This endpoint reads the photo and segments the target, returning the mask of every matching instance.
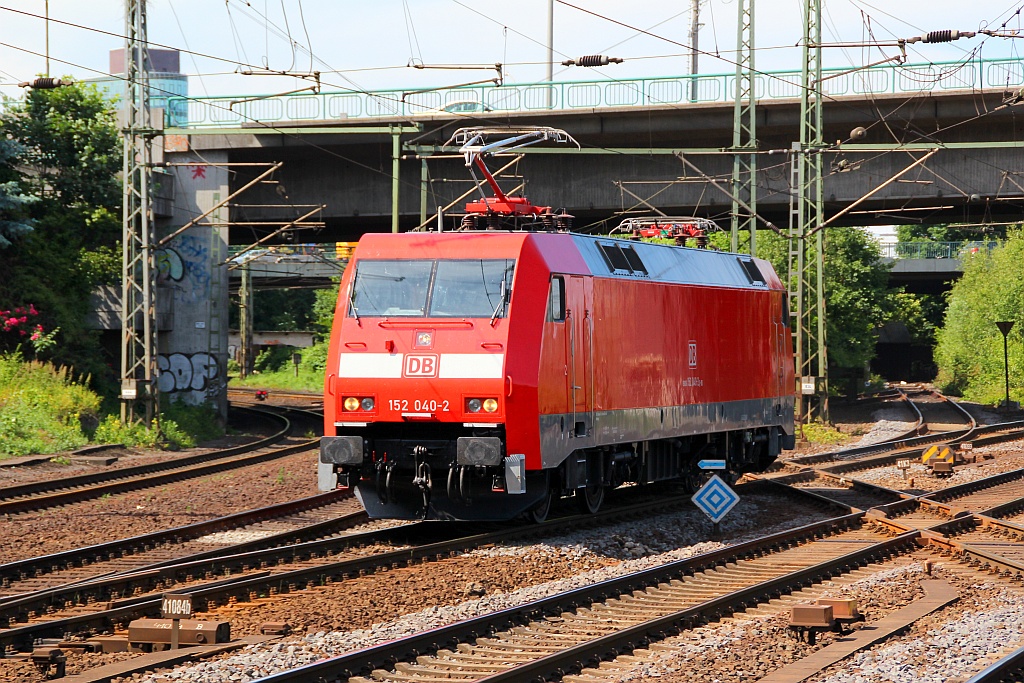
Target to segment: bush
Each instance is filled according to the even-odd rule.
[[[194,447],[196,443],[210,440],[221,436],[225,433],[217,411],[213,406],[207,404],[193,405],[174,400],[162,411],[161,426],[165,437],[182,447]],[[172,438],[171,430],[172,426],[175,433]]]
[[[213,407],[206,405],[192,405],[179,401],[173,400],[161,412],[159,435],[155,430],[148,430],[141,424],[122,425],[117,415],[108,415],[100,424],[93,436],[93,440],[98,443],[122,443],[127,446],[148,448],[167,447],[172,449],[193,447],[199,442],[222,436],[224,431],[220,423],[218,413]]]
[[[302,366],[319,373],[324,373],[326,369],[329,344],[325,340],[307,348],[302,351]]]
[[[230,380],[231,386],[240,386],[297,391],[305,391],[318,393],[323,391],[329,345],[327,341],[321,341],[310,347],[299,350],[302,358],[297,372],[291,361],[291,354],[299,349],[292,347],[273,347],[260,353],[256,360],[257,370],[260,363],[260,358],[266,357],[265,366],[269,367],[275,364],[270,360],[280,357],[286,359],[277,365],[275,370],[262,371],[257,375],[252,375],[243,380],[235,377]]]
[[[258,354],[254,362],[254,371],[262,373],[280,371],[286,364],[291,366],[291,354],[294,347],[286,346],[273,346],[265,349]]]
[[[945,392],[983,403],[994,403],[1004,398],[1004,375],[1003,338],[994,321],[1014,321],[1015,325],[1008,336],[1009,370],[1011,398],[1019,400],[1024,396],[1024,346],[1021,342],[1024,329],[1024,271],[1020,268],[1024,255],[1024,229],[1011,230],[1009,240],[997,248],[983,250],[964,259],[964,273],[949,293],[949,302],[943,327],[939,332],[935,357],[940,370],[935,383]]]
[[[52,453],[80,447],[88,443],[81,424],[95,420],[99,409],[100,397],[85,386],[87,381],[76,381],[66,368],[59,368],[49,363],[23,360],[18,352],[0,356],[0,455],[15,456],[37,453]]]
[[[100,422],[93,436],[93,441],[102,444],[114,444],[118,443],[133,447],[155,448],[159,441],[159,436],[156,431],[147,430],[141,423],[123,425],[117,415],[109,414]]]
[[[818,422],[814,422],[803,425],[802,429],[804,436],[810,443],[830,445],[839,445],[849,440],[849,437],[829,426]]]

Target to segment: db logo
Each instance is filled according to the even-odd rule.
[[[688,363],[690,368],[697,368],[697,341],[690,341],[688,344]]]
[[[408,377],[437,377],[439,355],[406,355],[404,361],[403,376]]]

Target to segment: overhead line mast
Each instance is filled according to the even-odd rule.
[[[151,200],[152,176],[152,139],[156,132],[152,126],[149,96],[149,63],[145,0],[125,0],[125,75],[126,89],[123,136],[123,254],[121,320],[122,335],[121,356],[121,421],[127,424],[141,421],[149,428],[158,418],[156,282],[155,231]]]
[[[756,257],[757,168],[756,105],[757,98],[755,73],[754,44],[754,20],[755,0],[738,0],[738,22],[733,137],[732,211],[731,216],[731,250],[737,253],[739,249],[739,232],[749,230],[749,253]]]
[[[825,334],[826,315],[823,276],[825,230],[814,230],[824,223],[822,156],[824,145],[823,131],[821,41],[821,0],[804,0],[805,29],[803,44],[800,141],[793,144],[790,216],[789,265],[790,309],[795,345],[795,368],[799,385],[796,397],[796,415],[799,423],[805,424],[815,419],[828,420],[827,352]]]

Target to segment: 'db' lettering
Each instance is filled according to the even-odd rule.
[[[438,355],[409,355],[405,357],[404,370],[404,376],[409,377],[436,377],[438,370]]]

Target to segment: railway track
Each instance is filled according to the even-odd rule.
[[[1011,475],[1000,475],[941,496],[956,503],[911,499],[891,506],[946,507],[962,517],[931,513],[925,524],[910,524],[911,516],[859,512],[625,577],[337,657],[260,679],[269,683],[345,680],[366,683],[371,680],[393,680],[407,683],[456,679],[498,681],[544,680],[595,670],[596,665],[684,630],[740,612],[898,554],[917,552],[922,547],[1005,575],[1013,571],[1024,577],[1024,527],[1008,524],[1001,526],[1019,534],[1013,543],[992,528],[973,530],[981,514],[964,512],[1000,501],[1005,509],[1024,509],[1024,470]]]
[[[792,467],[819,467],[824,465],[864,459],[879,454],[888,454],[896,460],[896,453],[919,451],[934,443],[958,443],[965,440],[978,430],[977,422],[961,405],[933,392],[921,392],[928,400],[917,399],[912,401],[905,392],[900,392],[902,399],[917,418],[914,427],[903,434],[889,440],[822,453],[791,458],[785,463]],[[944,420],[951,420],[950,415],[957,415],[960,421],[953,423],[932,424],[925,419],[921,405],[928,405],[929,415],[942,415]],[[931,427],[942,427],[935,430]]]
[[[145,571],[182,562],[216,558],[240,552],[321,538],[366,522],[367,518],[351,495],[343,491],[333,491],[306,498],[199,522],[189,525],[0,565],[0,620],[8,616],[1,607],[18,597],[95,580],[100,577]]]
[[[556,675],[580,670],[578,663],[624,652],[661,636],[760,602],[750,591],[766,584],[774,587],[767,595],[786,594],[783,583],[774,583],[800,574],[806,567],[791,567],[793,572],[773,574],[751,586],[755,578],[765,578],[752,569],[750,574],[739,572],[727,562],[715,570],[707,566],[694,573],[702,583],[706,575],[727,575],[721,591],[713,593],[694,583],[686,588],[696,591],[690,599],[685,592],[666,598],[675,608],[669,615],[663,611],[648,619],[640,613],[647,605],[632,605],[652,600],[622,593],[621,597],[605,600],[616,592],[606,589],[605,595],[588,603],[578,595],[565,611],[573,612],[573,605],[590,604],[591,608],[576,610],[573,622],[554,606],[520,616],[502,626],[499,624],[471,631],[464,638],[451,637],[446,644],[444,636],[433,630],[433,642],[397,641],[392,646],[414,654],[402,664],[394,649],[382,654],[379,665],[369,661],[377,656],[376,648],[359,652],[364,661],[348,663],[349,669],[317,669],[317,665],[275,675],[266,680],[342,679],[349,674],[373,675],[390,679],[417,681],[422,674],[428,677],[452,676],[453,666],[463,672],[453,677],[469,680],[491,676],[488,680],[523,680],[539,674],[531,667],[538,666],[541,671],[553,664]],[[796,495],[812,498],[820,505],[840,505],[858,511],[844,517],[859,520],[841,534],[864,532],[874,540],[860,539],[860,549],[898,541],[907,543],[873,556],[865,564],[879,560],[881,557],[913,551],[921,545],[980,566],[997,566],[1006,574],[1018,559],[1016,555],[1000,558],[996,551],[1010,548],[1004,535],[1015,530],[1011,517],[1024,509],[1024,475],[997,475],[1003,479],[991,478],[953,489],[921,496],[856,481],[856,472],[867,471],[863,466],[840,472],[825,471],[837,466],[843,468],[850,464],[844,458],[833,459],[803,472],[773,477],[774,481],[764,486],[786,486],[797,490]],[[498,536],[480,535],[476,538],[447,539],[426,545],[410,544],[408,548],[376,554],[368,558],[322,557],[333,552],[327,544],[331,539],[295,545],[292,550],[321,555],[320,562],[314,565],[293,563],[280,565],[280,575],[261,575],[260,563],[273,565],[276,561],[272,555],[238,553],[242,562],[251,562],[249,574],[233,580],[191,584],[198,589],[193,594],[211,605],[235,599],[248,600],[413,562],[427,561],[485,543],[505,543],[516,537],[517,530],[498,532]],[[106,628],[137,613],[119,610],[134,609],[152,613],[155,601],[146,596],[133,596],[137,603],[111,603],[110,609],[87,615],[77,615],[49,630],[33,631],[32,638],[66,628]],[[491,644],[479,636],[505,630],[512,634],[513,650],[526,642],[542,643],[540,657],[523,661],[515,656],[499,661],[493,673],[473,657],[487,659]],[[1024,423],[977,428],[988,431],[969,433],[974,443],[991,436],[995,441],[1018,437]],[[0,644],[26,646],[14,629],[35,629],[35,625],[0,631]],[[617,634],[605,633],[607,623],[614,623],[620,632],[624,627],[632,635],[624,644],[609,646],[609,642],[619,642]],[[1001,508],[1003,527],[983,526],[981,519]],[[828,569],[828,558],[813,565],[832,576],[849,569],[851,557],[844,557],[846,570]],[[577,642],[559,643],[553,634],[569,633],[586,636]],[[745,570],[761,551],[742,557],[733,547],[733,563],[740,557]],[[607,523],[603,517],[578,518],[564,523],[570,526],[585,521],[592,524]],[[557,527],[534,527],[524,533],[553,533]],[[890,457],[877,451],[865,457],[877,465],[879,458]],[[927,515],[920,524],[909,524],[914,513]],[[777,541],[778,543],[795,543],[792,552],[809,543],[807,541]],[[664,627],[650,636],[650,623],[659,623]],[[831,543],[825,539],[813,540],[820,548]],[[673,592],[663,586],[654,590],[669,595]],[[677,619],[683,613],[694,618],[688,621]],[[831,539],[836,548],[847,540]],[[650,509],[634,512],[639,515],[651,515]],[[627,592],[632,594],[643,582],[634,585]],[[688,583],[682,574],[674,582]],[[508,653],[508,645],[497,645]],[[676,626],[664,625],[675,619]],[[669,588],[679,588],[670,580]],[[390,664],[400,662],[397,670]],[[746,596],[737,603],[736,596]],[[414,538],[418,533],[412,524]]]
[[[0,646],[23,651],[38,639],[93,629],[105,630],[134,618],[159,614],[159,595],[166,590],[183,590],[192,594],[197,603],[211,608],[236,600],[247,601],[255,596],[282,594],[308,586],[355,577],[406,564],[431,561],[482,546],[565,532],[586,525],[608,524],[616,520],[642,517],[690,505],[688,494],[650,501],[640,494],[636,503],[628,499],[596,515],[569,515],[537,525],[492,525],[492,529],[481,534],[481,525],[435,524],[423,522],[347,536],[334,535],[315,541],[250,550],[225,556],[158,564],[130,572],[35,592],[0,601],[0,619],[6,619],[8,628],[0,630]],[[228,574],[228,579],[215,579]]]
[[[60,479],[52,479],[0,488],[0,514],[7,515],[48,508],[103,496],[159,485],[246,466],[309,450],[315,447],[319,440],[302,440],[292,445],[276,446],[293,432],[292,422],[286,416],[266,409],[236,408],[250,412],[277,423],[278,429],[274,434],[250,444],[161,462]],[[316,414],[289,408],[291,414],[310,419]]]
[[[323,394],[319,393],[292,391],[273,389],[259,390],[267,392],[267,398],[262,400],[271,400],[275,401],[279,399],[291,401],[299,401],[310,404],[322,403],[323,399]],[[254,388],[242,387],[228,387],[228,396],[252,402],[260,401],[256,397],[258,390]]]
[[[697,625],[767,601],[792,590],[914,548],[910,534],[894,538],[864,522],[861,512],[699,556],[554,596],[267,677],[266,682],[343,680],[355,676],[408,681],[451,679],[501,681],[541,680],[581,671],[581,663],[594,663]]]

